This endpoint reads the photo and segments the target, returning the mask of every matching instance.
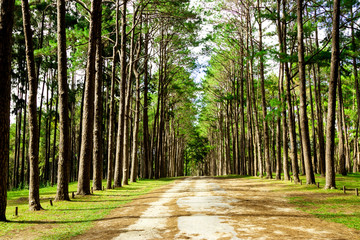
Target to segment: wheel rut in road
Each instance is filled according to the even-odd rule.
[[[326,222],[306,213],[296,210],[294,206],[288,202],[287,198],[274,190],[274,186],[261,180],[236,178],[228,179],[205,177],[195,177],[176,181],[169,185],[144,196],[121,208],[114,210],[109,216],[97,222],[93,228],[75,239],[114,239],[118,240],[183,239],[204,239],[208,240],[225,239],[339,239],[360,239],[360,232],[346,227],[341,224]]]

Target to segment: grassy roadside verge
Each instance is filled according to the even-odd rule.
[[[0,222],[0,239],[10,238],[16,236],[25,238],[40,239],[67,239],[82,233],[91,227],[94,221],[100,219],[109,214],[112,209],[118,208],[136,198],[170,183],[176,178],[167,178],[169,179],[151,180],[142,180],[117,189],[101,191],[95,191],[93,195],[85,196],[77,196],[69,202],[54,202],[52,207],[49,200],[54,198],[56,193],[56,186],[41,188],[40,190],[41,204],[45,211],[32,212],[28,210],[28,190],[14,191],[8,191],[8,197],[7,218],[10,222],[4,223]],[[69,192],[76,192],[77,182],[69,184]],[[18,216],[14,216],[16,205],[19,210]],[[103,185],[107,185],[104,180]]]
[[[291,183],[292,182],[277,181],[281,186],[277,191],[285,195],[289,199],[291,203],[295,204],[299,210],[306,212],[324,220],[343,224],[348,227],[360,230],[360,196],[355,196],[355,191],[348,191],[344,195],[342,187],[345,186],[349,189],[360,188],[360,173],[356,173],[352,174],[348,174],[348,176],[336,175],[336,183],[337,189],[327,190],[323,189],[325,185],[325,178],[318,175],[316,175],[316,182],[320,182],[320,188],[314,185],[306,185],[306,176],[300,176],[303,182],[303,185]],[[267,180],[266,181],[272,182],[275,180]]]
[[[262,178],[250,176],[240,176],[236,175],[218,176],[220,178],[239,178],[259,180],[274,187],[272,191],[277,192],[281,195],[289,199],[290,203],[294,204],[298,210],[306,212],[326,221],[340,223],[350,228],[360,230],[360,196],[355,196],[355,191],[347,191],[346,195],[343,192],[343,185],[348,189],[360,188],[360,173],[354,173],[352,174],[348,174],[348,176],[336,175],[336,183],[337,189],[325,190],[325,178],[315,174],[316,182],[321,184],[319,188],[315,185],[306,185],[306,176],[299,176],[303,183],[302,185],[293,182]],[[274,174],[272,178],[276,178]]]

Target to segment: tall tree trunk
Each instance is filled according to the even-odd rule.
[[[343,110],[343,105],[342,88],[340,71],[339,70],[338,77],[338,120],[337,125],[339,142],[338,145],[339,167],[339,173],[346,177],[347,173],[346,168],[345,163],[346,165],[345,156],[345,143],[344,130],[345,132],[344,123],[345,119],[344,119],[342,114]]]
[[[315,184],[315,178],[314,176],[311,155],[310,136],[309,131],[307,111],[306,96],[306,77],[304,55],[305,50],[303,40],[303,22],[302,18],[303,8],[303,0],[297,0],[297,27],[298,31],[297,35],[298,41],[298,59],[299,71],[300,93],[300,114],[299,112],[300,119],[300,123],[302,135],[301,139],[303,148],[303,154],[305,166],[306,174],[306,184]]]
[[[225,135],[226,141],[226,170],[225,168],[226,175],[230,174],[231,157],[230,148],[231,144],[230,129],[230,113],[229,106],[230,104],[228,100],[227,105],[227,109],[225,117],[226,117],[225,126],[226,124],[226,131]]]
[[[239,96],[238,91],[239,93],[238,86],[238,79],[234,79],[233,91],[235,91],[233,93],[235,97],[235,102],[233,105],[234,119],[234,123],[232,124],[233,134],[233,159],[232,170],[232,174],[239,174],[239,167],[238,169],[239,163],[239,106]],[[235,69],[233,74],[235,75]],[[234,65],[233,69],[234,68],[235,68],[235,63]]]
[[[56,158],[56,146],[57,132],[58,114],[58,109],[59,95],[56,99],[55,114],[55,122],[54,131],[53,146],[52,163],[53,161],[52,167],[52,171],[51,186],[53,186],[55,184],[56,180],[56,167],[57,163]]]
[[[318,127],[317,127],[319,143],[319,171],[322,177],[325,177],[325,145],[323,117],[323,113],[321,97],[321,86],[320,69],[320,65],[316,63],[316,67],[314,64],[313,68],[314,76],[315,96],[317,113]],[[317,49],[319,49],[318,30],[316,27],[315,35],[316,45]],[[315,8],[315,16],[317,16],[317,13]],[[315,80],[316,78],[317,80],[316,82]]]
[[[247,79],[249,79],[247,86],[246,98],[247,102],[246,101],[247,109],[248,121],[247,121],[249,140],[249,144],[250,146],[248,150],[251,169],[251,173],[249,174],[252,176],[256,176],[257,174],[256,161],[256,153],[257,149],[256,144],[256,136],[257,136],[254,130],[254,126],[253,121],[254,123],[253,116],[252,103],[251,96],[250,79],[251,75],[249,70],[247,73]]]
[[[94,128],[93,132],[94,138],[93,165],[93,190],[102,190],[103,158],[103,154],[102,143],[103,139],[102,126],[103,115],[102,90],[103,83],[102,76],[102,67],[103,63],[102,54],[101,24],[101,10],[98,25],[96,40],[96,58],[95,69],[96,73],[95,80],[95,95]]]
[[[77,159],[77,172],[79,175],[80,162],[80,158],[82,142],[83,127],[84,103],[85,96],[86,80],[84,82],[84,86],[82,90],[82,97],[80,111],[80,119],[78,139]]]
[[[261,144],[261,135],[259,129],[259,124],[257,108],[256,100],[255,96],[256,96],[254,89],[253,71],[252,62],[253,61],[251,58],[250,63],[250,75],[249,79],[250,79],[248,88],[249,88],[251,99],[252,97],[252,111],[254,116],[253,121],[253,125],[255,129],[255,145],[256,158],[255,156],[256,162],[256,170],[258,169],[259,171],[259,176],[263,178],[263,167],[262,163]],[[256,172],[255,170],[255,175],[257,175],[257,170]]]
[[[103,86],[102,90],[105,94],[105,95],[102,101],[103,103],[103,109],[105,113],[103,120],[102,132],[103,136],[102,145],[102,150],[103,159],[102,157],[103,171],[103,178],[107,178],[107,174],[108,146],[108,140],[107,135],[108,137],[109,121],[109,98],[111,81],[110,83],[105,81],[103,81]],[[108,61],[105,61],[104,67],[107,69],[107,65]]]
[[[134,126],[133,135],[132,154],[132,159],[131,178],[130,176],[131,182],[136,182],[136,180],[138,173],[138,159],[137,152],[138,144],[137,146],[138,141],[138,137],[140,108],[140,75],[134,68],[134,72],[136,81],[136,100],[135,113]]]
[[[60,121],[59,125],[60,129],[59,148],[58,173],[58,177],[57,192],[54,200],[69,200],[68,187],[68,169],[70,161],[70,146],[68,143],[70,142],[69,127],[68,92],[67,73],[66,38],[66,29],[65,20],[66,4],[65,0],[57,0],[57,31],[58,53],[58,91],[59,113]],[[53,164],[55,163],[55,159],[53,157]],[[56,128],[54,130],[56,133]]]
[[[130,136],[130,130],[131,126],[130,123],[131,115],[130,108],[131,104],[132,88],[133,75],[134,61],[135,33],[135,29],[133,29],[131,34],[130,53],[129,65],[128,69],[129,69],[127,77],[126,92],[125,107],[124,109],[125,113],[123,139],[123,170],[122,185],[128,185],[129,173],[129,167],[130,161],[129,163],[130,156],[129,158]],[[135,11],[133,18],[132,27],[135,27],[135,24],[137,16],[137,11]]]
[[[286,100],[286,95],[284,89],[284,79],[285,67],[284,62],[280,62],[279,85],[279,98],[281,101],[282,110],[281,114],[282,122],[282,134],[283,156],[283,164],[284,180],[289,180],[290,178],[288,164],[288,126],[286,116],[286,110],[285,106]],[[283,17],[280,16],[281,10],[281,0],[277,0],[277,27],[278,37],[280,48],[280,52],[283,53],[279,55],[279,58],[282,59],[284,54],[286,51],[284,44],[284,34],[286,34],[286,26],[285,9],[283,9]],[[283,1],[283,7],[285,7],[285,3]]]
[[[28,90],[28,83],[26,80],[25,91],[25,101],[24,112],[23,131],[23,136],[22,141],[23,139],[22,150],[22,156],[21,167],[20,178],[21,188],[23,188],[25,183],[24,181],[26,180],[24,179],[25,173],[25,168],[26,150],[26,129],[27,113],[26,109]]]
[[[237,79],[237,84],[239,85],[237,88],[237,95],[240,99],[240,101],[236,104],[236,108],[239,106],[238,120],[240,121],[240,137],[238,133],[237,132],[236,146],[238,150],[237,156],[237,160],[239,167],[238,172],[243,175],[245,175],[245,163],[246,159],[245,134],[245,128],[244,107],[244,67],[241,63],[240,75],[240,79]],[[240,50],[240,59],[244,59],[244,50],[242,47]],[[235,127],[238,129],[238,126]],[[249,76],[248,73],[247,76]],[[238,123],[235,124],[238,125]]]
[[[332,31],[332,48],[331,63],[329,84],[328,101],[327,123],[326,126],[326,159],[325,157],[326,165],[326,182],[325,189],[336,188],[335,177],[334,155],[335,145],[335,125],[336,103],[336,91],[338,75],[340,59],[339,42],[339,36],[340,14],[340,0],[334,0],[333,7],[333,17],[332,22],[333,26]]]
[[[358,132],[359,124],[357,123],[356,133],[354,141],[354,148],[353,165],[353,172],[356,172],[358,167],[358,153],[359,149],[358,144]]]
[[[157,143],[158,156],[159,168],[159,178],[166,177],[166,167],[164,159],[165,153],[164,148],[165,138],[164,140],[165,134],[165,114],[166,110],[165,103],[165,97],[166,99],[165,92],[164,88],[163,86],[161,101],[160,115],[159,122],[159,128],[158,135],[159,137]]]
[[[115,164],[114,179],[114,183],[115,187],[121,187],[122,176],[123,150],[123,134],[124,130],[125,112],[126,76],[126,25],[127,27],[126,18],[127,0],[123,0],[122,6],[121,29],[121,39],[120,46],[121,50],[120,63],[120,73],[121,77],[120,82],[120,92],[119,115],[118,128],[117,139]]]
[[[43,74],[43,78],[44,78],[42,86],[42,90],[40,99],[39,116],[39,122],[38,120],[39,124],[38,126],[39,130],[39,140],[40,142],[41,134],[41,126],[42,112],[43,112],[42,110],[44,95],[45,86],[47,77],[49,73],[48,72],[50,71],[47,71],[47,72]]]
[[[262,50],[263,52],[262,39],[262,21],[260,17],[259,18],[258,22],[259,26],[259,52],[261,53],[260,58],[260,72],[262,100],[263,123],[264,144],[265,160],[266,174],[267,174],[266,178],[271,179],[272,179],[272,175],[270,158],[269,141],[268,123],[266,118],[267,114],[266,104],[265,87],[264,65],[264,60]],[[260,0],[257,0],[257,5],[258,11],[260,14]]]
[[[71,118],[70,122],[71,126],[71,133],[70,131],[71,137],[71,160],[70,169],[68,169],[70,173],[69,175],[70,179],[69,182],[74,181],[75,181],[77,174],[77,166],[76,147],[76,129],[77,127],[75,123],[75,101],[72,101],[71,104]],[[71,87],[72,91],[75,91],[75,73],[73,73],[72,76],[72,80]]]
[[[115,123],[115,87],[116,75],[117,55],[117,51],[119,43],[119,0],[116,0],[116,16],[115,43],[113,47],[113,54],[112,59],[113,61],[111,77],[111,82],[110,105],[109,122],[108,137],[108,153],[107,180],[107,189],[112,189],[112,180],[114,176],[114,151]]]
[[[39,168],[38,164],[39,158],[39,137],[38,133],[37,112],[37,93],[38,81],[36,77],[36,73],[34,57],[33,45],[32,32],[30,24],[30,12],[29,5],[27,0],[22,0],[22,10],[24,30],[26,50],[27,67],[28,71],[29,87],[29,100],[28,104],[29,122],[29,145],[30,173],[29,180],[30,178],[29,187],[29,210],[38,210],[42,209],[40,204],[39,191]]]
[[[287,95],[286,97],[288,110],[289,114],[288,121],[289,128],[290,142],[291,151],[290,152],[292,163],[293,178],[296,183],[300,181],[298,174],[299,169],[298,167],[297,146],[296,140],[295,123],[295,117],[293,111],[291,89],[291,85],[289,69],[287,63],[285,63],[286,74],[287,76]]]
[[[80,154],[79,167],[78,188],[77,195],[85,195],[90,194],[90,169],[92,156],[93,144],[94,111],[95,66],[96,49],[97,29],[101,20],[101,4],[102,0],[93,0],[91,7],[91,16],[89,32],[89,41],[87,65],[86,74],[86,78],[84,98],[84,102],[83,125],[82,141]]]
[[[291,74],[288,62],[284,62],[285,70],[285,75],[287,84],[286,85],[286,99],[288,111],[288,121],[289,129],[290,145],[291,149],[290,154],[292,165],[293,176],[295,183],[299,182],[299,178],[298,174],[299,170],[298,168],[297,145],[296,141],[295,120],[294,111],[292,103],[291,90]],[[283,45],[282,52],[283,54],[287,54],[287,49],[286,36],[287,32],[286,15],[286,4],[287,4],[286,0],[283,0],[283,17],[282,40],[282,47]]]
[[[136,180],[138,173],[138,139],[140,112],[140,79],[141,73],[138,72],[137,67],[140,55],[141,49],[141,44],[142,40],[140,35],[138,43],[138,47],[134,61],[133,74],[134,72],[135,79],[136,97],[135,102],[134,125],[133,134],[132,153],[131,157],[132,155],[131,165],[132,165],[130,178],[131,182],[136,182]],[[135,36],[134,34],[133,37]]]
[[[299,105],[298,107],[296,96],[294,92],[293,94],[293,104],[296,108],[297,120],[299,132],[300,152],[300,163],[301,175],[305,176],[306,172],[305,168],[304,157],[303,143],[301,139],[302,139],[302,133],[300,123],[300,118]]]
[[[7,181],[9,158],[9,142],[10,120],[10,116],[11,72],[11,53],[12,33],[14,13],[14,0],[0,0],[0,39],[3,39],[0,42],[0,82],[1,86],[0,91],[0,163],[0,176],[2,176],[0,180],[0,221],[6,221],[7,191]]]
[[[144,178],[149,178],[151,174],[150,173],[152,170],[152,164],[150,151],[151,151],[149,144],[150,142],[149,134],[148,105],[148,88],[149,84],[148,71],[148,53],[149,37],[149,33],[146,33],[145,36],[144,50],[145,52],[144,53],[146,57],[144,65],[144,89],[143,96],[144,94],[143,115],[143,131],[144,159],[144,168],[145,173]],[[146,25],[148,25],[147,22],[146,20]]]
[[[317,173],[317,167],[318,163],[317,162],[316,141],[316,133],[315,128],[316,130],[315,121],[315,116],[314,112],[313,99],[312,89],[311,82],[309,87],[310,91],[310,98],[311,112],[312,130],[313,149],[313,161],[314,173]],[[309,75],[311,75],[311,66],[309,69]],[[314,85],[316,84],[314,80]]]
[[[356,55],[353,55],[352,59],[354,75],[355,85],[356,92],[357,108],[357,113],[358,117],[357,122],[357,126],[359,125],[360,117],[360,90],[358,77],[357,60]],[[357,49],[356,40],[355,42],[354,24],[354,20],[352,20],[351,23],[351,29],[352,45],[352,49],[354,53]],[[354,148],[354,152],[356,153],[356,157],[354,159],[353,172],[356,172],[357,170],[357,158],[358,148],[355,149],[357,150],[356,152]],[[351,7],[351,19],[353,19],[353,11]],[[358,133],[357,131],[356,135],[357,136],[357,132]],[[356,136],[356,138],[357,141],[357,137]],[[357,130],[358,132],[358,127]],[[350,172],[350,167],[349,170]]]
[[[276,179],[279,180],[281,179],[281,168],[282,170],[281,161],[281,116],[277,116],[276,125]]]
[[[52,115],[53,111],[52,106],[54,90],[54,84],[52,83],[50,83],[50,78],[48,84],[51,85],[51,95],[49,100],[48,90],[47,93],[47,109],[46,128],[46,135],[45,139],[46,143],[45,148],[46,153],[45,156],[45,162],[44,177],[43,181],[47,184],[50,179],[50,164],[51,144],[51,135]]]
[[[17,172],[19,159],[20,139],[21,120],[21,115],[22,117],[21,110],[17,110],[16,119],[15,144],[14,163],[13,171],[12,186],[13,188],[17,188]],[[20,92],[20,88],[18,88],[18,93]]]

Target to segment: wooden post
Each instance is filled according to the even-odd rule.
[[[103,192],[105,188],[103,185],[102,188]]]
[[[51,199],[50,200],[50,205],[53,206],[53,203]]]
[[[300,178],[300,185],[302,185],[302,180]]]
[[[345,195],[346,193],[346,188],[347,187],[343,186],[343,191]]]
[[[115,186],[113,184],[112,189],[115,189]]]
[[[18,207],[15,207],[15,216],[18,216]]]
[[[291,183],[292,182],[292,178],[290,178]]]
[[[75,196],[75,193],[73,191],[72,193],[72,197],[74,200]]]
[[[355,195],[358,196],[359,196],[358,189],[359,188],[355,188]]]
[[[93,194],[93,187],[91,187],[91,194]]]
[[[320,188],[320,182],[317,182],[317,188]]]

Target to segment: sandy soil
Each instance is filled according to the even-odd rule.
[[[113,210],[111,214],[105,218],[96,222],[95,226],[83,235],[74,239],[114,239],[118,240],[175,239],[204,239],[208,240],[225,239],[360,239],[360,232],[346,227],[340,224],[326,222],[298,210],[277,192],[270,191],[275,187],[260,180],[205,178],[189,178],[181,180],[150,193],[118,209]]]

